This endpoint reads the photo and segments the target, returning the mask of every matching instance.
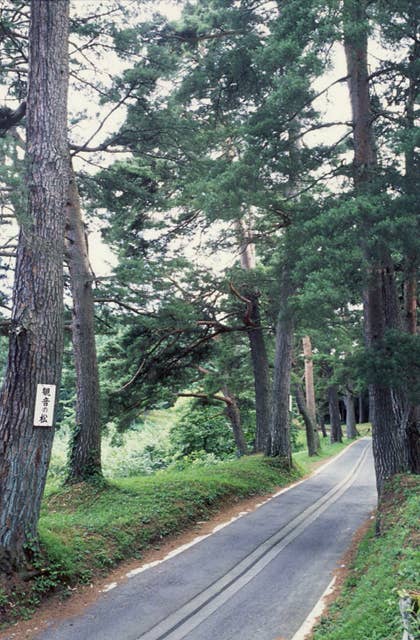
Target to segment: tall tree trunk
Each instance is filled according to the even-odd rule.
[[[261,327],[261,319],[259,309],[258,292],[254,292],[247,295],[251,302],[251,312],[250,319],[255,328],[250,328],[248,332],[253,370],[254,385],[255,393],[256,425],[255,452],[263,452],[266,450],[269,434],[271,415],[271,388],[268,359],[263,331]]]
[[[413,335],[417,335],[417,287],[418,271],[415,258],[408,258],[405,272],[404,289],[404,320],[406,331]]]
[[[418,279],[419,259],[418,251],[411,249],[408,253],[405,268],[404,291],[404,322],[406,331],[413,335],[418,335],[417,301],[418,297],[417,284]],[[418,82],[419,75],[416,71],[420,50],[420,42],[416,40],[412,48],[408,69],[409,85],[406,108],[406,127],[412,133],[416,127],[415,109],[419,91]],[[418,401],[411,404],[407,432],[409,446],[409,465],[412,473],[420,474],[420,405]],[[420,162],[415,147],[414,134],[411,144],[406,147],[405,158],[405,180],[406,184],[405,191],[413,203],[417,203],[419,188]]]
[[[409,443],[407,430],[410,408],[405,395],[402,391],[375,382],[369,385],[370,402],[369,411],[373,429],[373,446],[378,492],[381,496],[386,480],[395,474],[407,472],[409,468]],[[367,340],[372,349],[380,347],[387,328],[399,328],[397,320],[399,310],[395,287],[395,279],[393,267],[389,260],[384,260],[385,266],[374,268],[369,284],[368,295],[368,303],[365,311],[367,318],[368,331]]]
[[[359,423],[367,422],[365,415],[365,395],[363,391],[361,391],[358,398],[359,402]]]
[[[313,423],[316,425],[316,412],[315,393],[314,384],[313,367],[312,346],[310,336],[304,336],[302,340],[304,357],[305,392],[306,404],[309,414]]]
[[[378,192],[374,181],[377,176],[377,159],[372,124],[373,120],[370,101],[367,59],[367,36],[368,22],[366,9],[368,0],[344,0],[344,41],[348,73],[348,81],[352,111],[354,152],[353,175],[355,189],[357,194],[373,195]],[[373,446],[378,493],[381,495],[385,480],[394,474],[409,470],[409,447],[407,434],[408,412],[407,401],[403,393],[374,381],[369,388],[371,401],[373,430]],[[367,216],[361,234],[365,258],[367,279],[364,306],[366,341],[371,349],[381,348],[386,330],[400,328],[399,315],[394,269],[388,248],[378,239],[376,246],[364,240],[370,238],[371,222]]]
[[[411,405],[407,429],[407,433],[409,448],[409,466],[412,473],[420,474],[420,404],[416,402]],[[417,271],[414,260],[409,267],[405,282],[405,314],[406,330],[413,335],[417,335]]]
[[[76,374],[76,419],[71,438],[69,455],[68,484],[102,477],[101,464],[101,423],[99,378],[96,351],[94,324],[94,303],[92,287],[92,273],[88,255],[88,248],[77,186],[73,169],[71,169],[68,198],[66,232],[65,236],[66,246],[66,260],[69,268],[71,289],[73,302],[72,319],[72,338],[74,359]]]
[[[353,439],[357,437],[356,421],[355,414],[354,397],[350,389],[346,389],[344,400],[346,408],[346,435],[347,439]]]
[[[330,443],[342,442],[342,438],[341,417],[339,407],[339,400],[337,386],[333,384],[328,387],[328,397],[330,420]]]
[[[235,442],[239,455],[243,456],[248,453],[248,449],[242,428],[240,411],[235,397],[231,394],[227,385],[224,385],[222,389],[224,395],[226,399],[226,404],[225,413],[230,422]]]
[[[327,436],[327,432],[325,426],[325,422],[324,409],[322,408],[319,412],[318,416],[318,420],[321,430],[323,438],[326,438]]]
[[[283,458],[287,464],[291,466],[290,420],[289,401],[291,372],[293,349],[293,320],[291,311],[288,306],[289,297],[292,291],[288,269],[284,266],[282,288],[282,307],[279,313],[276,326],[276,342],[274,366],[270,442],[269,440],[267,451],[269,455]]]
[[[22,221],[16,264],[8,364],[0,400],[0,570],[8,572],[26,564],[37,538],[37,526],[54,433],[53,428],[32,426],[41,420],[35,414],[35,399],[38,385],[54,385],[59,389],[62,361],[63,331],[63,267],[65,207],[68,183],[67,111],[68,63],[68,0],[45,2],[33,0],[31,4],[31,20],[29,38],[29,67],[27,113],[27,163],[28,211],[27,219]]]
[[[255,395],[256,421],[255,448],[256,453],[266,451],[269,435],[271,412],[271,388],[268,359],[263,331],[261,325],[261,320],[259,306],[259,291],[252,290],[245,293],[250,303],[250,311],[248,321],[249,327],[248,334],[253,372]],[[251,231],[241,219],[238,223],[238,232],[240,248],[241,265],[244,270],[250,271],[255,269],[255,251]]]
[[[317,454],[320,448],[319,436],[315,422],[314,422],[307,406],[303,392],[299,384],[294,384],[293,386],[295,398],[300,413],[303,419],[305,424],[308,453],[309,456],[313,456]]]
[[[405,329],[412,335],[417,335],[417,270],[415,260],[413,259],[409,261],[404,284]],[[420,474],[420,404],[416,402],[411,405],[410,410],[407,428],[407,433],[409,448],[409,465],[411,473]]]

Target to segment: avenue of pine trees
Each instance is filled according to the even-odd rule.
[[[73,406],[67,483],[101,479],[101,432],[111,420],[123,432],[145,409],[172,405],[178,396],[189,396],[197,413],[211,407],[228,419],[238,454],[259,452],[291,464],[290,394],[294,398],[305,425],[309,452],[316,455],[327,415],[331,441],[342,440],[341,409],[345,403],[348,437],[356,437],[356,421],[371,420],[378,493],[392,475],[420,470],[420,351],[417,322],[419,248],[417,103],[420,71],[417,3],[413,0],[281,0],[257,3],[252,0],[199,0],[185,3],[177,21],[158,14],[146,19],[138,2],[105,0],[86,10],[67,0],[5,0],[0,11],[0,82],[7,100],[0,109],[0,223],[10,230],[0,249],[0,316],[3,374],[0,402],[0,571],[8,572],[25,567],[37,538],[37,525],[55,428],[33,426],[37,384],[58,386],[56,418],[63,422],[63,406]],[[110,277],[97,277],[91,267],[86,220],[100,221],[103,238],[118,259]],[[341,86],[349,117],[324,115],[325,99]],[[82,141],[76,137],[88,101],[96,101],[100,115]],[[78,112],[67,115],[69,85],[77,104]],[[221,263],[228,251],[237,260],[224,269]],[[344,51],[345,65],[340,73],[333,63]],[[113,114],[120,114],[121,124],[109,132]],[[13,271],[13,294],[7,289]]]

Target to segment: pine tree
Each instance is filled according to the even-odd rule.
[[[99,376],[95,342],[94,309],[94,300],[92,286],[93,274],[89,259],[87,240],[81,210],[81,205],[74,171],[71,165],[69,173],[69,185],[66,212],[65,244],[66,248],[65,257],[70,272],[70,286],[73,304],[72,315],[72,342],[76,375],[76,402],[75,423],[71,436],[67,482],[72,483],[93,479],[97,480],[101,478],[101,420]]]
[[[33,426],[39,422],[34,414],[37,385],[54,385],[57,389],[60,381],[63,333],[63,284],[62,277],[64,224],[68,177],[67,122],[68,48],[68,17],[69,3],[65,0],[52,3],[31,2],[30,53],[27,107],[27,165],[28,215],[20,234],[16,269],[8,364],[0,401],[1,482],[0,499],[0,567],[7,572],[25,564],[37,539],[37,524],[53,438],[53,429]]]
[[[369,199],[375,216],[380,205],[380,177],[373,125],[373,117],[367,67],[367,3],[345,0],[343,10],[344,40],[349,78],[349,87],[353,118],[354,161],[353,166],[353,180],[359,208],[366,208]],[[368,242],[374,220],[371,214],[365,216],[360,229],[366,270],[366,290],[364,298],[365,327],[367,344],[373,351],[382,349],[387,330],[401,330],[401,318],[397,292],[395,270],[389,246],[384,238],[374,235],[372,240]],[[395,474],[409,471],[409,444],[407,432],[408,416],[408,404],[405,390],[385,386],[381,381],[377,380],[370,383],[370,392],[373,429],[373,443],[378,492],[382,493],[386,479]]]

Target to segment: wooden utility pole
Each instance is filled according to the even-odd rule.
[[[311,340],[309,336],[304,336],[302,340],[303,345],[304,361],[305,392],[307,409],[313,423],[316,424],[316,408],[314,384],[313,365],[313,357]]]

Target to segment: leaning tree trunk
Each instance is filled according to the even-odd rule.
[[[62,362],[63,332],[63,241],[68,178],[67,119],[68,57],[68,0],[45,2],[33,0],[31,4],[31,20],[29,38],[29,67],[27,113],[27,161],[28,215],[22,222],[17,253],[8,363],[0,403],[0,570],[7,572],[26,566],[37,539],[37,526],[54,433],[51,427],[38,427],[33,424],[50,424],[43,411],[35,415],[35,399],[40,384],[46,404],[53,391],[49,385],[59,388]]]
[[[282,292],[282,307],[279,313],[276,326],[276,342],[274,366],[270,439],[267,449],[268,455],[283,458],[287,464],[291,466],[290,417],[289,404],[291,372],[293,349],[293,332],[294,328],[292,314],[288,304],[291,288],[290,277],[285,266],[283,275]]]
[[[366,7],[369,0],[344,0],[344,42],[348,73],[348,81],[352,111],[354,152],[353,177],[356,194],[368,196],[377,194],[377,158],[372,124],[373,120],[369,90],[369,77],[367,61],[367,35],[368,23]],[[385,480],[394,474],[409,471],[409,444],[407,434],[409,407],[404,393],[375,380],[369,387],[370,396],[371,418],[373,426],[373,448],[378,492],[381,496]],[[364,298],[364,308],[366,343],[372,350],[381,349],[386,331],[401,328],[393,263],[387,246],[378,239],[375,245],[370,241],[372,221],[366,215],[360,233],[365,260],[366,288]]]
[[[67,482],[72,483],[101,478],[101,424],[99,379],[95,341],[94,320],[94,301],[92,287],[92,272],[89,260],[85,229],[82,217],[79,194],[73,170],[71,168],[68,198],[66,230],[65,236],[66,244],[66,260],[69,269],[71,290],[73,302],[72,317],[72,339],[76,378],[76,408],[75,425],[72,432],[69,453],[69,464]]]
[[[356,420],[355,414],[354,397],[351,391],[347,389],[345,394],[344,399],[346,410],[346,435],[347,439],[353,439],[357,437]]]
[[[225,413],[230,422],[237,450],[240,456],[246,455],[248,453],[248,449],[242,428],[240,411],[235,397],[230,392],[226,384],[222,389],[226,404]]]
[[[320,446],[320,442],[316,424],[313,420],[306,403],[304,395],[300,385],[296,383],[293,385],[294,393],[297,405],[305,424],[308,453],[309,456],[314,456],[319,452]]]
[[[255,452],[266,452],[269,435],[271,412],[271,386],[267,353],[264,335],[261,325],[261,319],[259,305],[259,292],[255,289],[245,293],[250,306],[247,322],[249,326],[248,335],[253,372],[255,396],[256,421],[255,444]],[[238,230],[241,266],[245,271],[252,271],[255,267],[255,250],[253,242],[252,233],[242,220],[238,222]]]
[[[330,420],[330,443],[342,442],[342,438],[341,417],[339,407],[339,399],[338,395],[337,386],[333,384],[329,386],[327,391],[328,395],[329,410]]]

